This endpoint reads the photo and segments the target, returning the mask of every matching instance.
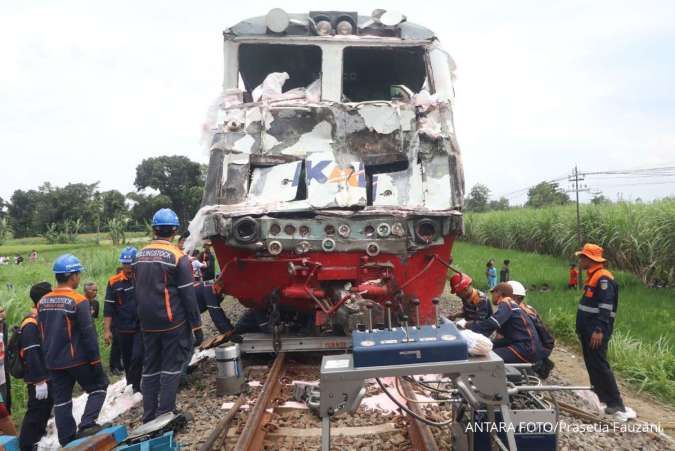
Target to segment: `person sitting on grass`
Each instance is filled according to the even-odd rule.
[[[542,360],[537,363],[534,368],[535,372],[543,379],[547,378],[554,367],[554,363],[549,358],[555,344],[555,339],[548,328],[544,323],[537,311],[525,301],[526,291],[525,287],[519,281],[509,281],[508,284],[513,288],[513,295],[512,297],[531,319],[537,332],[542,345]]]
[[[469,324],[466,324],[466,328],[489,337],[493,332],[498,331],[502,338],[494,342],[493,351],[502,358],[505,363],[535,363],[541,359],[542,353],[542,345],[531,319],[526,313],[512,298],[513,288],[507,283],[500,283],[492,289],[492,300],[498,309],[487,319]]]

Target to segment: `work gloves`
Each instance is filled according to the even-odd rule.
[[[42,382],[35,385],[35,396],[37,400],[44,400],[48,398],[48,386],[47,382]]]
[[[204,338],[203,332],[201,328],[200,328],[193,330],[194,336],[194,346],[197,347],[203,342]]]

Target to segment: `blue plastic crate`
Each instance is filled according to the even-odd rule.
[[[173,431],[169,431],[161,436],[132,445],[122,446],[115,448],[116,451],[161,451],[165,450],[170,451],[175,451],[180,450],[180,445],[174,441],[173,435]]]
[[[14,436],[0,436],[0,449],[7,451],[19,451],[19,445],[18,438]]]

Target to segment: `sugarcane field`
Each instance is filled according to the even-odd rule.
[[[0,180],[0,450],[389,451],[478,451],[675,450],[675,66],[667,56],[675,52],[675,4],[666,1],[537,3],[473,2],[439,3],[277,2],[90,2],[20,2],[0,7],[0,146],[4,157]]]

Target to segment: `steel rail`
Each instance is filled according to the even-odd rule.
[[[283,375],[285,371],[285,360],[286,354],[280,351],[277,355],[267,377],[260,394],[246,421],[244,428],[239,437],[235,446],[235,451],[257,451],[262,450],[266,431],[265,427],[272,415],[267,410],[275,398],[277,398],[281,387],[279,380]]]
[[[425,424],[412,417],[409,417],[408,426],[408,431],[413,449],[421,451],[437,451],[439,450],[434,437],[429,427]],[[406,398],[413,400],[417,399],[410,383],[406,380],[400,380],[400,386]],[[408,406],[411,411],[417,415],[423,417],[424,415],[418,404],[414,402],[407,401]]]

